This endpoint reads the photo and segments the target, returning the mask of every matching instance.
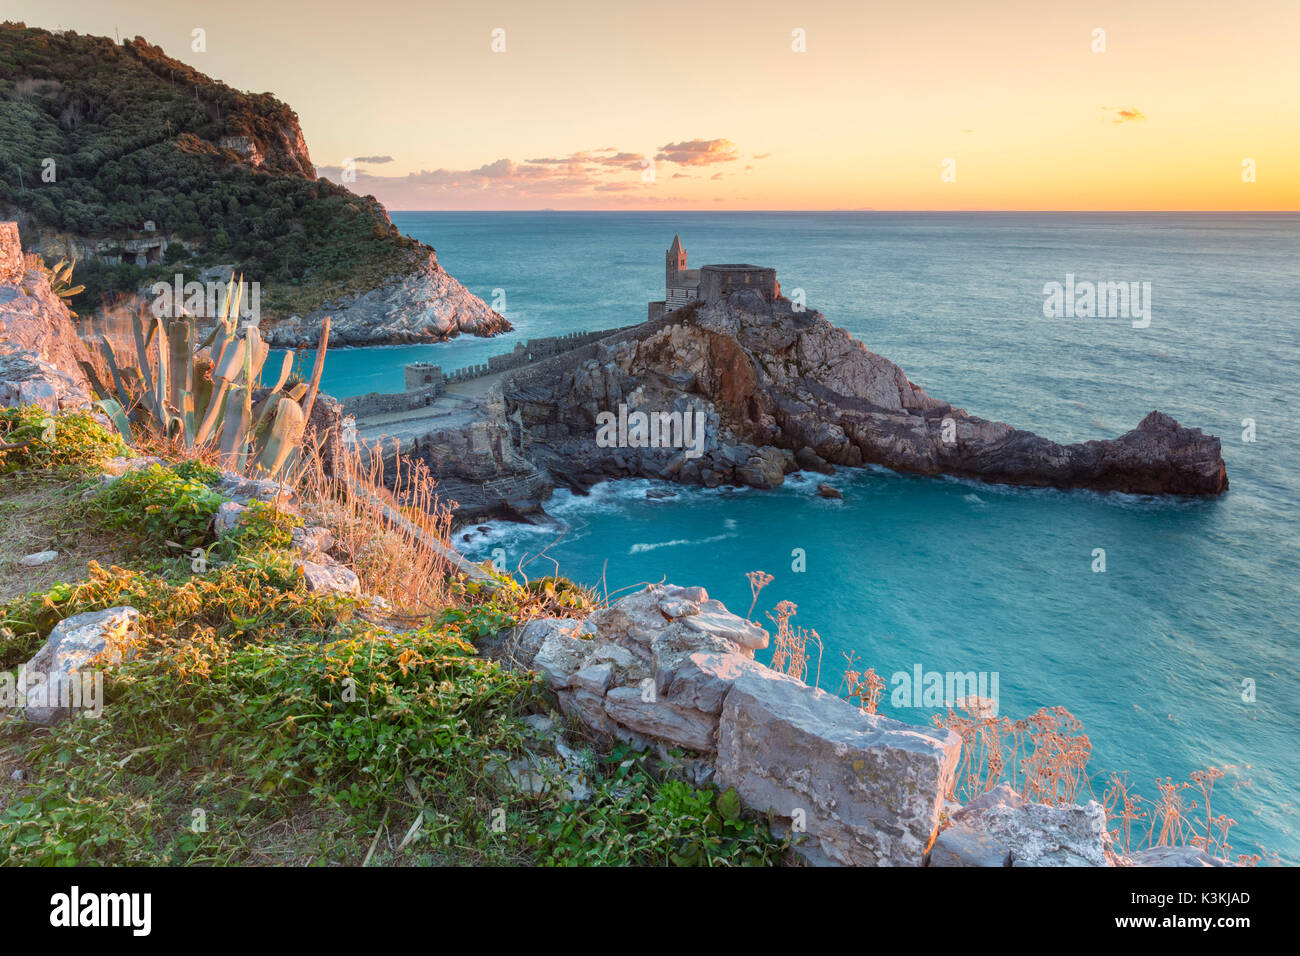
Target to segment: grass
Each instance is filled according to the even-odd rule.
[[[211,529],[217,472],[197,461],[150,466],[97,489],[92,477],[112,444],[93,427],[58,429],[45,448],[28,445],[6,481],[25,483],[17,514],[28,529],[65,526],[106,545],[106,561],[93,560],[90,548],[69,554],[57,574],[0,603],[0,668],[11,670],[31,658],[60,619],[126,603],[140,611],[142,636],[133,658],[105,673],[104,714],[43,728],[0,710],[0,865],[463,864],[752,865],[779,862],[786,849],[761,818],[740,810],[737,795],[689,785],[684,768],[689,760],[618,751],[600,755],[572,734],[567,745],[588,752],[592,798],[579,804],[558,787],[535,793],[519,790],[498,769],[513,757],[558,753],[552,738],[536,734],[521,718],[553,710],[554,702],[535,674],[510,670],[477,654],[473,643],[531,616],[590,611],[591,593],[557,577],[524,583],[501,577],[491,585],[450,579],[437,546],[440,523],[427,474],[413,473],[387,488],[356,461],[355,485],[306,480],[300,490],[303,513],[335,535],[337,557],[354,557],[369,591],[392,596],[394,608],[378,609],[366,598],[309,593],[294,566],[289,537],[298,517],[275,506],[254,504],[236,527],[218,535]]]
[[[75,499],[81,483],[53,477],[0,476],[0,603],[31,591],[44,591],[58,581],[80,576],[91,560],[109,564],[125,559],[125,550],[119,537],[98,527],[86,519]],[[57,557],[49,563],[35,567],[24,567],[19,562],[27,555],[50,550],[57,551]]]

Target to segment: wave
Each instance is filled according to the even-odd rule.
[[[665,542],[647,543],[637,543],[632,545],[628,552],[630,554],[637,554],[644,553],[662,548],[689,545],[698,545],[716,543],[721,541],[738,537],[737,533],[726,533],[701,539],[677,539]]]

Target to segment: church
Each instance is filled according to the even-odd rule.
[[[775,269],[744,264],[722,264],[706,265],[698,269],[688,269],[687,250],[676,233],[666,253],[665,270],[665,299],[648,303],[648,319],[655,320],[697,301],[710,305],[723,301],[734,292],[748,289],[757,290],[769,304],[780,296],[780,286],[776,279]]]

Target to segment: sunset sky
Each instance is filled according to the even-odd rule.
[[[513,2],[230,0],[205,4],[163,0],[5,0],[2,16],[40,27],[145,39],[235,88],[272,92],[297,110],[318,171],[338,181],[346,159],[356,160],[355,191],[374,194],[392,209],[719,209],[1300,210],[1300,1],[1121,0],[1117,2],[811,2]],[[206,30],[206,51],[191,49],[193,29]],[[493,30],[504,29],[505,52],[493,52]],[[806,53],[792,50],[795,30],[805,31]],[[1253,160],[1257,182],[1243,182],[1245,160]],[[1104,30],[1105,52],[1092,52],[1097,28]]]

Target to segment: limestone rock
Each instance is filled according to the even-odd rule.
[[[769,634],[765,629],[730,612],[719,601],[711,600],[700,605],[700,612],[682,618],[682,623],[689,629],[724,640],[732,641],[741,648],[751,651],[766,648],[769,642]]]
[[[762,665],[734,653],[698,652],[689,653],[677,661],[664,682],[666,698],[672,702],[711,714],[720,714],[727,694],[736,680],[748,670],[763,669]]]
[[[0,343],[0,407],[31,405],[39,406],[51,415],[86,408],[90,402],[89,390],[82,382],[31,352],[18,349],[6,343]]]
[[[56,560],[58,556],[58,552],[53,550],[46,550],[27,555],[20,559],[19,564],[24,567],[38,567]]]
[[[146,469],[156,464],[165,464],[161,458],[150,456],[138,456],[136,457],[122,457],[110,459],[104,464],[104,472],[103,476],[105,484],[129,472]]]
[[[709,752],[714,751],[718,718],[690,707],[684,707],[660,698],[635,687],[614,687],[604,698],[604,708],[611,720],[634,731],[695,750]]]
[[[20,281],[26,271],[23,253],[20,242],[17,223],[12,221],[0,222],[0,283],[10,284]]]
[[[1129,860],[1133,866],[1142,867],[1230,867],[1235,865],[1226,859],[1212,856],[1200,848],[1186,846],[1172,847],[1163,847],[1157,846],[1131,854]]]
[[[233,472],[223,472],[215,490],[236,503],[247,506],[251,502],[255,500],[276,506],[291,513],[297,513],[299,506],[297,493],[290,485],[267,479],[259,479],[247,478]]]
[[[361,591],[359,578],[352,570],[341,565],[333,564],[327,565],[308,560],[299,560],[294,566],[301,571],[308,590],[315,593],[346,595],[360,595]]]
[[[809,447],[804,445],[795,455],[796,462],[801,469],[818,472],[825,474],[831,474],[835,473],[835,467],[829,463]]]
[[[544,676],[553,689],[570,687],[571,679],[582,668],[593,647],[591,643],[583,640],[572,632],[557,628],[546,634],[532,661],[532,667]]]
[[[1111,850],[1104,809],[1095,800],[1083,805],[1056,806],[1028,803],[1007,784],[1002,784],[952,814],[951,825],[940,833],[931,851],[929,863],[934,866],[1115,866],[1117,859]]]
[[[741,673],[727,694],[719,723],[717,777],[719,787],[734,787],[747,805],[786,818],[803,815],[807,833],[816,838],[826,856],[843,865],[919,865],[938,825],[943,795],[953,783],[961,739],[947,730],[911,726],[863,711],[839,698],[764,668]]]
[[[328,551],[335,543],[332,534],[327,528],[319,526],[299,526],[291,529],[291,542],[294,548],[308,555],[321,554]]]
[[[598,741],[626,740],[639,747],[684,748],[701,756],[687,776],[698,781],[715,780],[720,788],[734,786],[745,803],[758,810],[803,819],[807,836],[799,851],[806,858],[834,864],[919,865],[938,825],[945,794],[952,784],[960,746],[959,737],[945,730],[911,726],[865,713],[845,701],[754,662],[754,649],[768,643],[766,631],[730,612],[702,589],[650,585],[581,620],[543,619],[528,622],[482,647],[491,656],[540,671],[555,691],[560,708]]]
[[[532,668],[538,652],[549,637],[556,632],[561,632],[568,636],[575,636],[580,622],[572,619],[554,618],[535,618],[499,635],[496,639],[480,641],[480,650],[487,656],[505,661],[521,668]]]
[[[38,405],[52,414],[86,407],[90,403],[92,390],[81,364],[90,357],[78,334],[72,317],[65,303],[53,293],[43,272],[25,262],[16,222],[0,222],[0,407],[24,404]]]
[[[238,527],[244,514],[249,510],[246,506],[233,501],[225,501],[220,504],[213,520],[215,530],[218,534]]]
[[[427,248],[427,259],[410,271],[392,276],[381,285],[362,294],[349,296],[303,317],[293,316],[263,330],[266,340],[277,347],[316,347],[323,318],[331,316],[331,345],[345,346],[437,342],[465,333],[488,336],[511,330],[511,324],[440,267],[432,249]]]
[[[487,772],[525,796],[537,797],[552,793],[562,800],[587,801],[591,796],[590,782],[593,778],[593,768],[590,761],[584,759],[580,751],[563,746],[556,757],[527,753],[519,757],[507,758],[500,756],[488,763]]]
[[[139,612],[131,606],[122,606],[71,616],[57,624],[42,647],[26,665],[23,672],[24,692],[27,696],[25,711],[28,720],[42,724],[52,724],[72,715],[79,699],[85,707],[80,677],[97,667],[116,664],[132,656],[139,638]]]

